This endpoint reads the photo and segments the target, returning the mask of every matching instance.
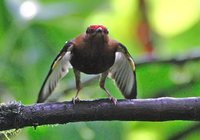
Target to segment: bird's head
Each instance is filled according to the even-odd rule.
[[[109,32],[108,31],[106,27],[102,25],[91,25],[87,28],[86,33],[86,34],[92,37],[100,37],[107,36]]]

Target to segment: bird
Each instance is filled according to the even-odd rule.
[[[70,68],[72,68],[75,76],[76,90],[76,94],[72,100],[74,103],[79,100],[78,96],[81,89],[82,89],[81,82],[81,73],[90,74],[100,74],[100,79],[99,84],[100,88],[104,90],[110,100],[116,105],[117,101],[105,87],[105,83],[107,76],[113,79],[124,97],[127,99],[135,99],[137,95],[136,70],[135,64],[133,59],[125,46],[121,43],[113,39],[109,36],[109,32],[107,28],[103,25],[90,25],[85,32],[79,35],[73,39],[65,42],[64,46],[54,60],[50,67],[50,69],[45,79],[39,92],[37,103],[44,102],[51,94],[55,88],[60,79],[62,79],[68,72]]]

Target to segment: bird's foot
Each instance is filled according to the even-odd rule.
[[[117,104],[117,99],[111,96],[110,98],[109,96],[109,100],[115,105]]]
[[[73,104],[74,104],[79,101],[81,100],[77,97],[73,97],[72,100]]]

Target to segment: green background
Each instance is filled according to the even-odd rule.
[[[146,50],[137,37],[137,29],[141,16],[138,4],[139,0],[56,0],[32,0],[32,7],[23,0],[0,0],[0,101],[6,103],[15,100],[26,105],[34,104],[37,98],[39,90],[53,60],[66,41],[71,39],[85,31],[86,27],[92,24],[102,24],[106,26],[110,32],[110,36],[121,42],[126,46],[136,62],[144,55],[150,55]],[[64,125],[57,125],[43,126],[39,127],[35,130],[31,127],[22,129],[16,132],[12,132],[8,134],[9,138],[13,140],[67,140],[100,140],[104,139],[117,140],[166,140],[195,125],[200,125],[196,122],[184,121],[154,122],[130,122],[107,121],[103,122],[91,122],[71,123]],[[200,54],[200,0],[152,0],[146,2],[147,8],[147,17],[151,30],[151,36],[154,45],[153,54],[160,59],[169,59],[179,57],[188,53],[193,55]],[[200,65],[199,61],[191,61],[182,65],[170,64],[150,64],[139,66],[137,68],[138,98],[148,98],[164,96],[177,97],[194,97],[200,95]],[[74,85],[74,76],[71,70],[68,75],[62,80],[51,98],[60,101],[71,100],[76,91],[72,90],[64,94],[62,91]],[[84,87],[80,94],[80,99],[87,99],[106,98],[106,94],[98,87],[98,79],[93,83]],[[105,86],[111,91],[113,96],[117,98],[123,98],[121,94],[114,84],[112,80],[108,79]],[[186,135],[181,139],[188,140],[197,140],[200,136],[198,127]],[[88,77],[83,75],[83,81]],[[4,135],[0,135],[2,139]]]

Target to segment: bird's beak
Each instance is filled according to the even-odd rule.
[[[96,33],[102,33],[102,31],[103,31],[101,27],[100,27],[96,29]]]

